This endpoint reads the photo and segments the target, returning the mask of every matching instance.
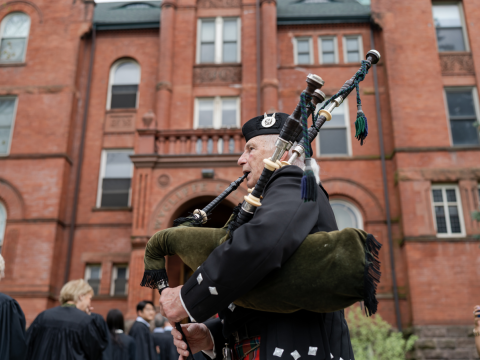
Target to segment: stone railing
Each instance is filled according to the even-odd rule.
[[[245,141],[240,129],[188,129],[186,130],[161,130],[156,132],[156,152],[160,155],[187,155],[191,154],[202,155],[233,154],[242,154]]]

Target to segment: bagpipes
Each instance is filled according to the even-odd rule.
[[[176,227],[157,232],[148,242],[144,257],[145,270],[141,285],[162,291],[168,286],[168,278],[165,268],[165,256],[178,255],[187,266],[194,270],[204,262],[215,248],[232,237],[237,228],[251,220],[261,203],[262,192],[276,169],[293,164],[296,159],[305,156],[305,167],[301,195],[303,201],[316,201],[318,187],[310,164],[312,153],[311,144],[325,122],[331,120],[331,112],[344,101],[355,87],[357,94],[356,138],[360,140],[362,145],[368,133],[368,126],[361,106],[359,84],[364,78],[372,64],[376,64],[381,56],[376,50],[369,50],[360,68],[352,78],[346,81],[340,90],[315,114],[316,105],[324,101],[325,96],[320,89],[324,83],[319,76],[310,74],[307,78],[307,87],[301,94],[296,108],[286,121],[275,144],[275,149],[271,158],[264,160],[265,167],[253,190],[245,197],[240,209],[233,214],[225,227],[221,229],[199,227],[206,222],[213,208],[238,187],[246,175],[233,182],[225,191],[202,210],[196,210],[191,216],[175,220]],[[257,310],[282,313],[291,313],[302,309],[322,313],[343,309],[359,301],[364,301],[366,313],[371,315],[377,311],[376,287],[380,279],[380,264],[378,260],[378,252],[381,246],[373,236],[361,230],[348,228],[341,231],[323,232],[308,235],[297,250],[279,271],[269,274],[251,291],[234,301],[236,305]],[[302,132],[302,139],[292,150],[293,154],[286,163],[279,160],[290,150]],[[309,115],[313,115],[313,124],[309,129],[307,123]],[[181,330],[180,325],[176,324],[177,329]]]

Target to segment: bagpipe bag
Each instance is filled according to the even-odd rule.
[[[322,232],[308,235],[296,251],[281,268],[269,274],[255,286],[252,290],[235,301],[234,304],[247,308],[263,311],[281,313],[291,313],[302,309],[320,313],[331,312],[346,308],[358,301],[364,301],[370,313],[376,312],[377,302],[375,297],[376,285],[380,277],[378,257],[379,244],[372,235],[358,229],[348,228],[340,231]],[[204,262],[212,251],[227,239],[228,231],[226,227],[220,229],[214,228],[178,226],[157,232],[148,242],[144,256],[145,270],[154,270],[165,269],[165,256],[178,255],[185,264],[194,271]]]

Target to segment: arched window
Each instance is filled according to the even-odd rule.
[[[339,200],[331,200],[330,203],[334,213],[339,230],[341,230],[348,227],[353,228],[363,229],[363,221],[362,216],[359,210],[353,205],[345,201]]]
[[[2,249],[4,237],[5,232],[7,215],[6,210],[4,205],[0,202],[0,254]]]
[[[140,67],[137,62],[130,60],[120,60],[112,66],[110,74],[110,88],[107,109],[126,108],[136,108],[138,101],[138,85],[140,81]]]
[[[30,19],[28,15],[20,12],[16,12],[8,15],[2,20],[0,27],[0,37],[1,41],[0,46],[0,62],[4,63],[23,62],[25,59],[26,49],[30,26]]]

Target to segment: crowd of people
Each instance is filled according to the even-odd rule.
[[[0,293],[0,359],[17,360],[135,360],[178,360],[178,354],[171,333],[172,327],[166,318],[156,312],[152,301],[142,301],[137,304],[137,318],[126,335],[124,317],[121,311],[117,309],[110,310],[105,319],[94,311],[90,301],[94,293],[92,287],[83,279],[69,281],[61,290],[59,300],[61,305],[41,312],[27,329],[24,314],[17,301],[7,295]],[[4,260],[0,254],[0,280],[3,275],[5,264]],[[153,321],[155,327],[152,332],[150,328]]]

